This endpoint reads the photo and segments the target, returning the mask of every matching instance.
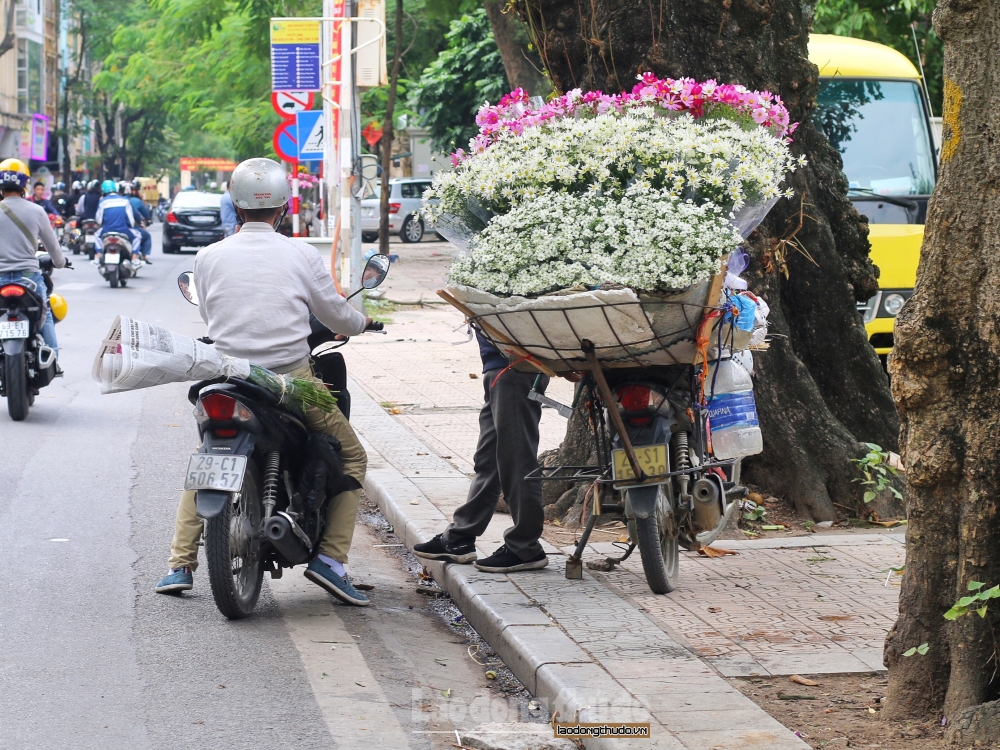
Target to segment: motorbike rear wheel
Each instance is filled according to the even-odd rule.
[[[4,382],[7,394],[7,404],[9,415],[13,421],[22,421],[27,417],[31,401],[31,396],[27,376],[25,353],[23,351],[17,354],[3,356]]]
[[[115,266],[110,273],[108,278],[109,282],[111,288],[118,288],[120,283],[120,266]]]
[[[658,492],[656,511],[647,518],[635,518],[636,541],[647,582],[652,592],[656,594],[667,594],[676,589],[679,582],[679,548],[677,531],[675,527],[668,497],[661,486]]]
[[[242,489],[234,500],[226,503],[219,515],[205,521],[205,550],[212,593],[218,609],[227,619],[243,619],[252,614],[261,591],[264,568],[261,556],[262,537],[261,533],[262,503],[257,466],[249,461]]]

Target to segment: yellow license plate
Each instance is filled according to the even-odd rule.
[[[634,448],[639,466],[647,477],[662,475],[668,473],[667,460],[667,446],[663,444],[651,445]],[[617,449],[612,451],[613,467],[613,477],[616,482],[636,480],[635,476],[624,449]]]

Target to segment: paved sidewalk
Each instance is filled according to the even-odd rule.
[[[542,571],[505,577],[482,573],[469,566],[428,564],[437,581],[451,594],[468,620],[493,647],[522,683],[563,720],[651,723],[651,740],[596,740],[585,743],[588,748],[649,748],[702,750],[750,748],[801,749],[808,746],[735,689],[713,667],[696,656],[637,606],[586,572],[583,581],[567,581],[564,576],[564,557],[550,549],[550,566]],[[376,403],[353,388],[352,419],[370,455],[366,492],[377,501],[401,540],[410,548],[442,529],[454,505],[463,498],[470,480],[427,447]],[[499,543],[507,516],[498,516],[479,543],[480,552],[487,552]]]

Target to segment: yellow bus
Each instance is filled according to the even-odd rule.
[[[843,158],[843,168],[849,183],[849,196],[859,213],[868,217],[872,260],[880,269],[879,292],[867,302],[859,304],[870,342],[884,361],[893,345],[893,320],[913,292],[928,202],[937,178],[937,162],[928,105],[918,71],[904,55],[886,46],[853,38],[813,34],[809,42],[809,58],[820,70],[820,87],[814,120]]]

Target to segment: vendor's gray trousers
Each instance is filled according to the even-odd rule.
[[[480,413],[480,436],[474,460],[475,474],[466,503],[455,511],[453,521],[443,534],[448,543],[470,541],[484,533],[495,511],[501,492],[508,506],[514,525],[505,531],[504,540],[508,549],[523,560],[533,559],[543,552],[539,540],[543,529],[544,515],[542,505],[541,482],[524,480],[525,476],[538,468],[537,457],[541,404],[527,398],[538,374],[508,370],[492,385],[500,370],[484,373],[485,402]],[[542,375],[538,391],[544,391],[550,380]]]

